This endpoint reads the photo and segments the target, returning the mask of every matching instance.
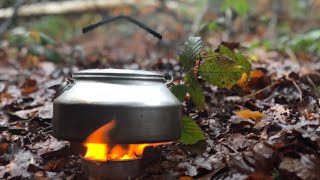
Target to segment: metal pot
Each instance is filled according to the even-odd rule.
[[[105,143],[122,144],[164,142],[173,141],[179,139],[181,126],[181,104],[177,99],[164,84],[165,79],[163,75],[153,72],[138,70],[108,69],[90,69],[77,72],[73,76],[74,81],[67,84],[60,95],[54,101],[53,130],[53,135],[62,139],[76,141],[82,141],[98,128],[113,120],[116,120],[116,127],[112,129],[109,135],[110,142]]]

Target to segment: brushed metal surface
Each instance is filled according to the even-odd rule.
[[[114,79],[104,70],[102,74],[96,73],[96,77],[76,78],[73,86],[65,91],[58,97],[54,101],[53,132],[54,136],[61,139],[76,141],[82,141],[98,128],[113,120],[116,120],[116,127],[109,133],[108,143],[124,144],[137,143],[165,142],[177,140],[180,136],[181,126],[181,104],[161,80],[157,74],[154,79],[148,79],[148,75],[145,71],[135,74],[142,79],[130,79],[133,75],[128,75],[128,73],[121,70],[118,76],[124,77],[119,79]],[[109,78],[100,78],[103,76],[109,76]],[[114,69],[111,75],[114,76]],[[156,74],[151,73],[151,77]],[[127,77],[131,80],[124,78]]]

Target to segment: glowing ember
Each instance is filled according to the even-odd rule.
[[[84,157],[85,158],[91,160],[99,161],[116,160],[122,160],[135,159],[141,157],[145,148],[149,146],[156,146],[164,144],[168,144],[169,143],[165,143],[143,144],[135,144],[117,145],[105,144],[102,142],[108,142],[109,139],[108,136],[110,130],[115,127],[115,122],[114,120],[109,123],[101,127],[91,134],[87,139],[84,144],[85,147],[87,147],[87,151]]]

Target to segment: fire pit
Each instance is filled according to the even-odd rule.
[[[53,134],[58,138],[75,142],[81,142],[88,149],[82,160],[84,170],[92,176],[107,177],[108,172],[122,171],[120,179],[123,176],[127,177],[137,175],[140,161],[145,147],[165,144],[179,139],[181,126],[181,104],[164,84],[165,79],[163,75],[153,72],[137,70],[107,69],[91,69],[78,72],[73,75],[73,80],[66,84],[59,96],[54,101]],[[129,165],[132,170],[121,171]],[[115,179],[113,176],[108,178]]]

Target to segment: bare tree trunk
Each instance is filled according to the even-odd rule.
[[[13,12],[10,18],[5,21],[5,22],[1,24],[0,29],[0,38],[2,37],[4,33],[9,27],[12,23],[13,21],[17,16],[18,11],[20,7],[25,1],[26,0],[17,0],[15,4],[14,3]]]
[[[99,10],[103,9],[107,9],[119,6],[127,5],[142,6],[140,7],[147,6],[160,6],[160,2],[157,0],[140,1],[134,0],[89,0],[85,1],[81,0],[75,0],[71,1],[53,2],[48,2],[38,3],[27,5],[21,6],[18,12],[17,16],[28,16],[51,15],[61,14],[74,13],[78,13],[82,12]],[[0,10],[0,19],[11,18],[14,13],[14,8],[5,8]],[[165,4],[168,9],[178,9],[178,4],[174,1],[166,1]]]

